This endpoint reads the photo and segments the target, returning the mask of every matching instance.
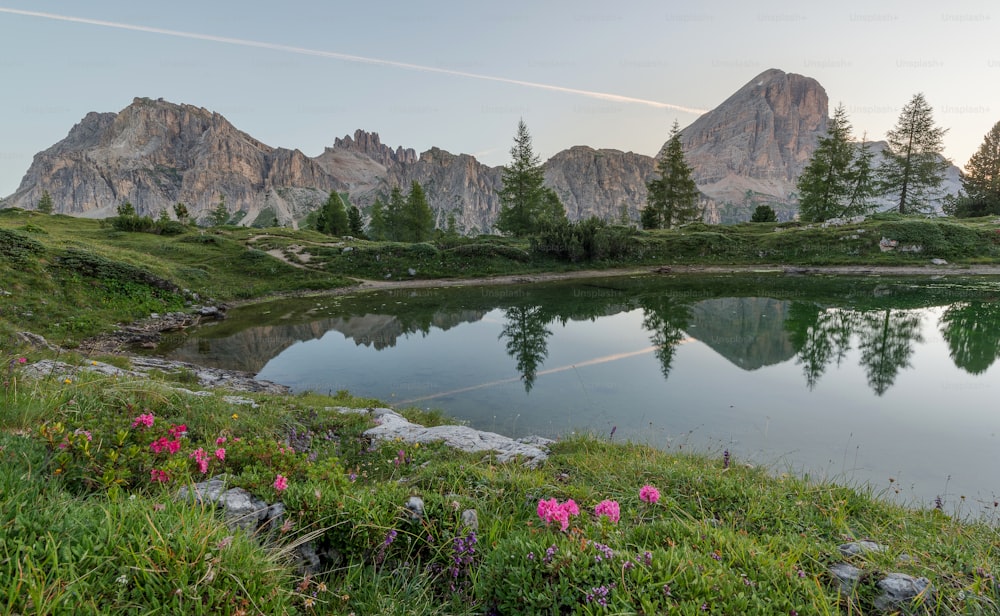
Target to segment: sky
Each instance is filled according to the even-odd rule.
[[[843,103],[857,135],[882,140],[914,93],[923,92],[939,126],[947,129],[944,154],[962,167],[1000,116],[1000,9],[990,3],[955,0],[949,2],[844,0],[832,3],[708,0],[700,2],[545,0],[387,2],[176,0],[168,3],[127,0],[0,0],[0,197],[15,192],[34,155],[62,139],[89,111],[118,112],[139,96],[195,105],[224,115],[234,126],[271,146],[298,149],[311,157],[357,129],[378,132],[385,145],[473,154],[488,165],[506,164],[519,118],[527,124],[535,151],[543,160],[575,144],[655,155],[676,119],[683,128],[765,70],[774,68],[815,78],[827,90],[832,106]]]

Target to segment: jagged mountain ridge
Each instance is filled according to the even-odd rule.
[[[469,154],[453,154],[435,147],[418,155],[413,149],[383,145],[377,133],[362,131],[337,139],[318,156],[311,158],[299,151],[267,146],[234,127],[222,116],[199,107],[139,97],[119,113],[90,113],[61,141],[36,155],[18,189],[3,205],[32,209],[45,189],[52,195],[57,212],[92,217],[112,216],[120,202],[130,200],[141,214],[154,215],[183,201],[195,218],[204,218],[222,199],[239,224],[279,224],[295,226],[324,200],[330,189],[348,193],[353,203],[364,208],[397,185],[407,189],[413,180],[422,183],[440,227],[451,213],[465,233],[489,232],[500,209],[501,168],[484,165]],[[814,79],[771,69],[754,78],[719,106],[682,130],[686,153],[702,193],[707,223],[745,221],[756,203],[772,203],[784,219],[794,215],[794,181],[814,149],[816,139],[825,129],[828,102],[825,91]],[[646,183],[654,177],[655,158],[631,152],[575,146],[554,155],[544,165],[546,183],[560,196],[572,221],[590,216],[617,219],[623,205],[634,219],[646,202]]]

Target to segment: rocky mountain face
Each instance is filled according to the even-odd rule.
[[[500,209],[501,168],[484,165],[471,156],[433,148],[418,155],[413,149],[383,145],[377,133],[359,130],[336,141],[313,159],[299,151],[267,146],[233,127],[224,117],[201,108],[138,97],[120,113],[89,113],[62,141],[36,155],[18,190],[5,201],[6,206],[34,209],[44,189],[52,195],[57,212],[92,217],[111,216],[122,201],[129,200],[140,214],[155,215],[183,201],[195,218],[205,218],[222,199],[239,225],[297,225],[334,190],[347,193],[352,203],[364,209],[398,185],[406,192],[413,180],[422,184],[440,227],[454,214],[460,230],[470,234],[490,231]],[[795,216],[795,180],[813,153],[817,139],[825,130],[829,103],[823,87],[811,78],[771,69],[759,75],[714,109],[681,131],[686,153],[702,195],[706,222],[724,223],[748,220],[756,204],[770,204],[783,220]],[[655,176],[655,157],[630,152],[576,146],[558,153],[543,164],[546,183],[560,195],[571,221],[593,216],[616,221],[624,208],[634,221],[646,203],[646,183]]]
[[[220,115],[201,108],[139,97],[119,113],[90,113],[59,143],[36,155],[18,190],[8,200],[8,206],[33,207],[45,189],[51,193],[58,212],[95,217],[114,215],[117,206],[127,200],[135,206],[138,213],[153,216],[179,202],[185,203],[194,218],[204,217],[223,198],[231,211],[242,211],[244,218],[253,220],[269,209],[278,220],[300,218],[323,201],[330,190],[342,190],[346,187],[300,151],[269,147],[235,128]]]
[[[758,75],[721,104],[681,131],[686,157],[700,190],[714,202],[706,217],[708,222],[733,222],[734,217],[745,221],[756,205],[766,203],[774,207],[792,203],[796,180],[814,152],[818,138],[825,133],[828,114],[828,97],[822,86],[815,79],[771,69]],[[795,210],[790,207],[776,207],[786,220]]]

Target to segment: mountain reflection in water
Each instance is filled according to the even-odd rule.
[[[577,430],[608,434],[665,447],[729,448],[735,455],[857,481],[883,482],[890,475],[909,487],[901,496],[927,503],[941,493],[959,489],[991,499],[1000,485],[975,485],[982,475],[975,468],[995,468],[1000,458],[995,436],[1000,430],[992,394],[1000,345],[1000,283],[994,280],[962,280],[796,277],[743,274],[712,277],[633,277],[508,287],[401,290],[363,295],[287,300],[230,310],[230,319],[170,338],[159,352],[176,360],[249,371],[300,390],[333,391],[344,389],[391,403],[437,407],[475,427],[520,436],[530,433],[554,436]],[[958,477],[964,473],[974,478],[964,484]]]

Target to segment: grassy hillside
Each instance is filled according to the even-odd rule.
[[[178,236],[116,231],[108,222],[0,209],[0,322],[14,323],[70,346],[121,321],[134,320],[152,313],[183,309],[187,304],[248,299],[286,292],[329,289],[349,284],[352,278],[387,280],[478,276],[665,264],[749,265],[762,264],[811,265],[928,265],[932,259],[944,259],[953,264],[1000,263],[1000,229],[993,218],[964,221],[878,216],[863,223],[828,228],[801,226],[796,223],[713,226],[694,224],[679,230],[624,233],[621,254],[612,259],[571,261],[556,258],[528,240],[494,237],[454,238],[433,243],[408,244],[332,238],[309,231],[234,228],[188,229]],[[885,253],[879,245],[883,238],[896,242],[895,251]]]

